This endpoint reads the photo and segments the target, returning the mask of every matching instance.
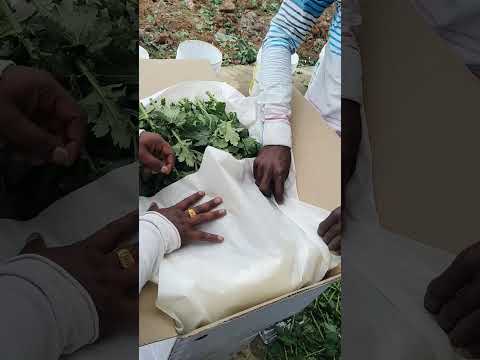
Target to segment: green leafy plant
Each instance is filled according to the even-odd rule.
[[[340,360],[341,350],[341,284],[338,282],[333,284],[319,297],[311,304],[300,313],[284,322],[284,326],[278,327],[279,338],[267,348],[266,360]]]
[[[153,102],[145,107],[141,103],[139,114],[140,127],[148,131],[159,133],[165,140],[171,144],[177,158],[176,167],[170,176],[161,176],[153,177],[143,183],[141,191],[145,195],[155,193],[162,188],[197,170],[201,163],[203,154],[207,146],[212,146],[228,152],[239,159],[250,157],[255,157],[261,145],[248,135],[248,130],[243,127],[239,121],[236,113],[226,111],[226,103],[219,101],[211,94],[207,92],[208,100],[197,99],[193,101],[187,99],[183,99],[176,103],[168,103],[164,98]]]
[[[84,149],[79,161],[70,168],[46,167],[25,168],[19,171],[20,166],[12,160],[7,151],[1,150],[0,155],[5,161],[7,171],[0,173],[0,180],[3,184],[3,192],[0,191],[0,204],[6,199],[7,194],[13,194],[12,207],[16,207],[0,214],[17,218],[29,218],[59,198],[95,179],[114,168],[134,161],[137,152],[138,96],[138,13],[137,2],[133,0],[0,0],[0,58],[12,60],[17,64],[43,69],[53,74],[84,109],[88,115],[88,132]],[[26,207],[21,198],[30,199]]]

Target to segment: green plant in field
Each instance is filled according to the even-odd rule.
[[[273,0],[266,0],[262,2],[262,6],[261,7],[262,11],[263,11],[268,14],[275,14],[278,10],[280,7],[281,1]]]
[[[261,145],[248,135],[248,130],[243,127],[234,113],[226,111],[226,104],[215,99],[211,94],[207,93],[209,99],[192,101],[184,99],[176,103],[169,103],[164,99],[158,100],[145,107],[140,103],[139,117],[140,127],[148,131],[159,133],[173,147],[177,160],[175,169],[168,177],[161,176],[153,177],[142,185],[141,192],[146,195],[154,194],[164,187],[197,170],[200,166],[203,154],[207,146],[212,146],[228,152],[237,158],[255,157]]]
[[[256,60],[257,54],[257,50],[255,46],[248,41],[244,39],[239,39],[236,46],[236,50],[235,57],[240,63],[241,64],[251,64],[255,62]]]
[[[336,360],[340,359],[341,349],[341,288],[340,281],[330,286],[324,293],[305,309],[300,313],[285,322],[286,326],[279,329],[279,337],[273,344],[268,347],[266,355],[266,360]]]

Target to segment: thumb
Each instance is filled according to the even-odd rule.
[[[46,248],[46,245],[44,240],[41,234],[37,233],[31,233],[26,240],[26,244],[24,247],[20,252],[20,254],[37,253]]]
[[[59,159],[62,160],[58,154],[54,155],[55,149],[61,148],[61,140],[40,127],[32,121],[29,120],[23,113],[13,106],[7,106],[5,109],[3,127],[2,131],[6,141],[14,146],[21,152],[43,159],[54,162]]]

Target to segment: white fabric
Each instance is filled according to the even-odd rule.
[[[181,247],[181,239],[177,229],[165,216],[153,211],[147,211],[139,220],[139,293],[148,280],[152,280],[153,274],[157,274],[159,265],[164,256]]]
[[[1,326],[0,333],[2,359],[9,360],[19,359],[26,360],[35,360],[40,358],[47,360],[56,360],[63,354],[69,354],[88,344],[92,343],[98,339],[98,318],[95,306],[86,290],[62,268],[47,259],[37,255],[22,255],[11,259],[0,265],[0,285],[2,289],[2,297],[0,309]]]
[[[292,87],[293,89],[291,70],[291,54],[288,49],[281,47],[267,47],[262,50],[263,54],[261,58],[261,63],[256,65],[256,73],[258,73],[259,80],[253,90],[252,95],[258,97],[258,111],[262,114],[263,130],[262,143],[265,145],[281,145],[291,147],[292,143],[292,137],[290,125],[291,111]]]
[[[5,261],[17,255],[24,246],[26,238],[34,231],[43,234],[47,246],[59,246],[68,245],[83,240],[104,226],[134,210],[138,202],[138,164],[132,164],[115,170],[59,200],[43,211],[36,217],[28,221],[17,221],[6,219],[0,219],[1,238],[0,245],[0,259]],[[9,337],[5,338],[13,345],[19,344],[17,356],[5,359],[28,359],[29,353],[36,355],[32,359],[50,359],[46,343],[40,343],[40,337],[27,335],[50,331],[54,332],[58,331],[56,325],[48,326],[47,314],[36,309],[27,313],[28,305],[21,302],[22,298],[30,298],[45,307],[44,298],[32,294],[32,287],[19,285],[19,291],[26,291],[17,298],[6,299],[2,292],[2,304],[4,299],[15,306],[3,307],[2,311],[9,311],[8,316],[15,316],[13,321],[3,321],[9,318],[5,315],[0,324],[0,332],[8,332],[12,324],[24,329],[25,337],[21,339]],[[120,360],[127,360],[138,357],[138,333],[121,332],[62,357],[69,360],[91,360],[101,358],[114,358]],[[55,289],[65,294],[64,303],[54,307],[67,305],[69,312],[75,304],[69,304],[68,297],[72,296],[74,289],[72,283],[61,280],[52,282],[49,274],[38,278],[39,282],[43,278],[48,281],[48,285],[55,285]],[[73,323],[91,320],[86,314],[88,305],[69,314]],[[54,274],[55,266],[49,270],[41,270]],[[29,264],[24,270],[30,273],[32,269]],[[2,282],[2,289],[9,288],[10,283],[4,286]],[[57,336],[50,332],[44,336]],[[32,324],[38,323],[38,331]],[[81,297],[82,293],[78,291],[76,296]],[[2,359],[6,357],[1,349]],[[85,332],[82,337],[89,337]]]
[[[332,53],[329,46],[324,46],[320,54],[319,59],[307,91],[305,95],[306,99],[309,100],[320,113],[325,121],[336,131],[341,131],[341,99],[342,95],[341,70],[341,57]]]
[[[169,186],[150,198],[140,198],[140,214],[144,212],[153,200],[163,207],[171,206],[194,192],[201,190],[206,192],[205,201],[220,195],[224,201],[222,205],[228,212],[225,218],[199,227],[204,231],[224,235],[225,241],[221,244],[196,243],[185,247],[165,257],[160,266],[156,280],[159,284],[157,306],[176,320],[178,332],[188,332],[203,324],[210,323],[267,300],[321,280],[330,267],[335,265],[327,246],[318,236],[316,231],[319,223],[328,216],[329,212],[300,202],[296,193],[295,174],[291,173],[286,183],[285,202],[280,206],[260,193],[253,177],[253,159],[237,160],[227,153],[208,146],[199,171]]]

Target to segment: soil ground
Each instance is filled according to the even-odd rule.
[[[214,44],[222,51],[224,58],[223,65],[238,64],[250,64],[255,62],[257,52],[267,31],[271,20],[280,6],[280,0],[140,0],[140,45],[146,49],[152,58],[175,58],[176,50],[181,41],[189,39],[198,39]],[[304,43],[298,50],[301,65],[314,65],[318,58],[318,54],[325,43],[327,38],[329,25],[334,11],[334,7],[327,9],[314,27]],[[223,11],[225,7],[229,12]]]

